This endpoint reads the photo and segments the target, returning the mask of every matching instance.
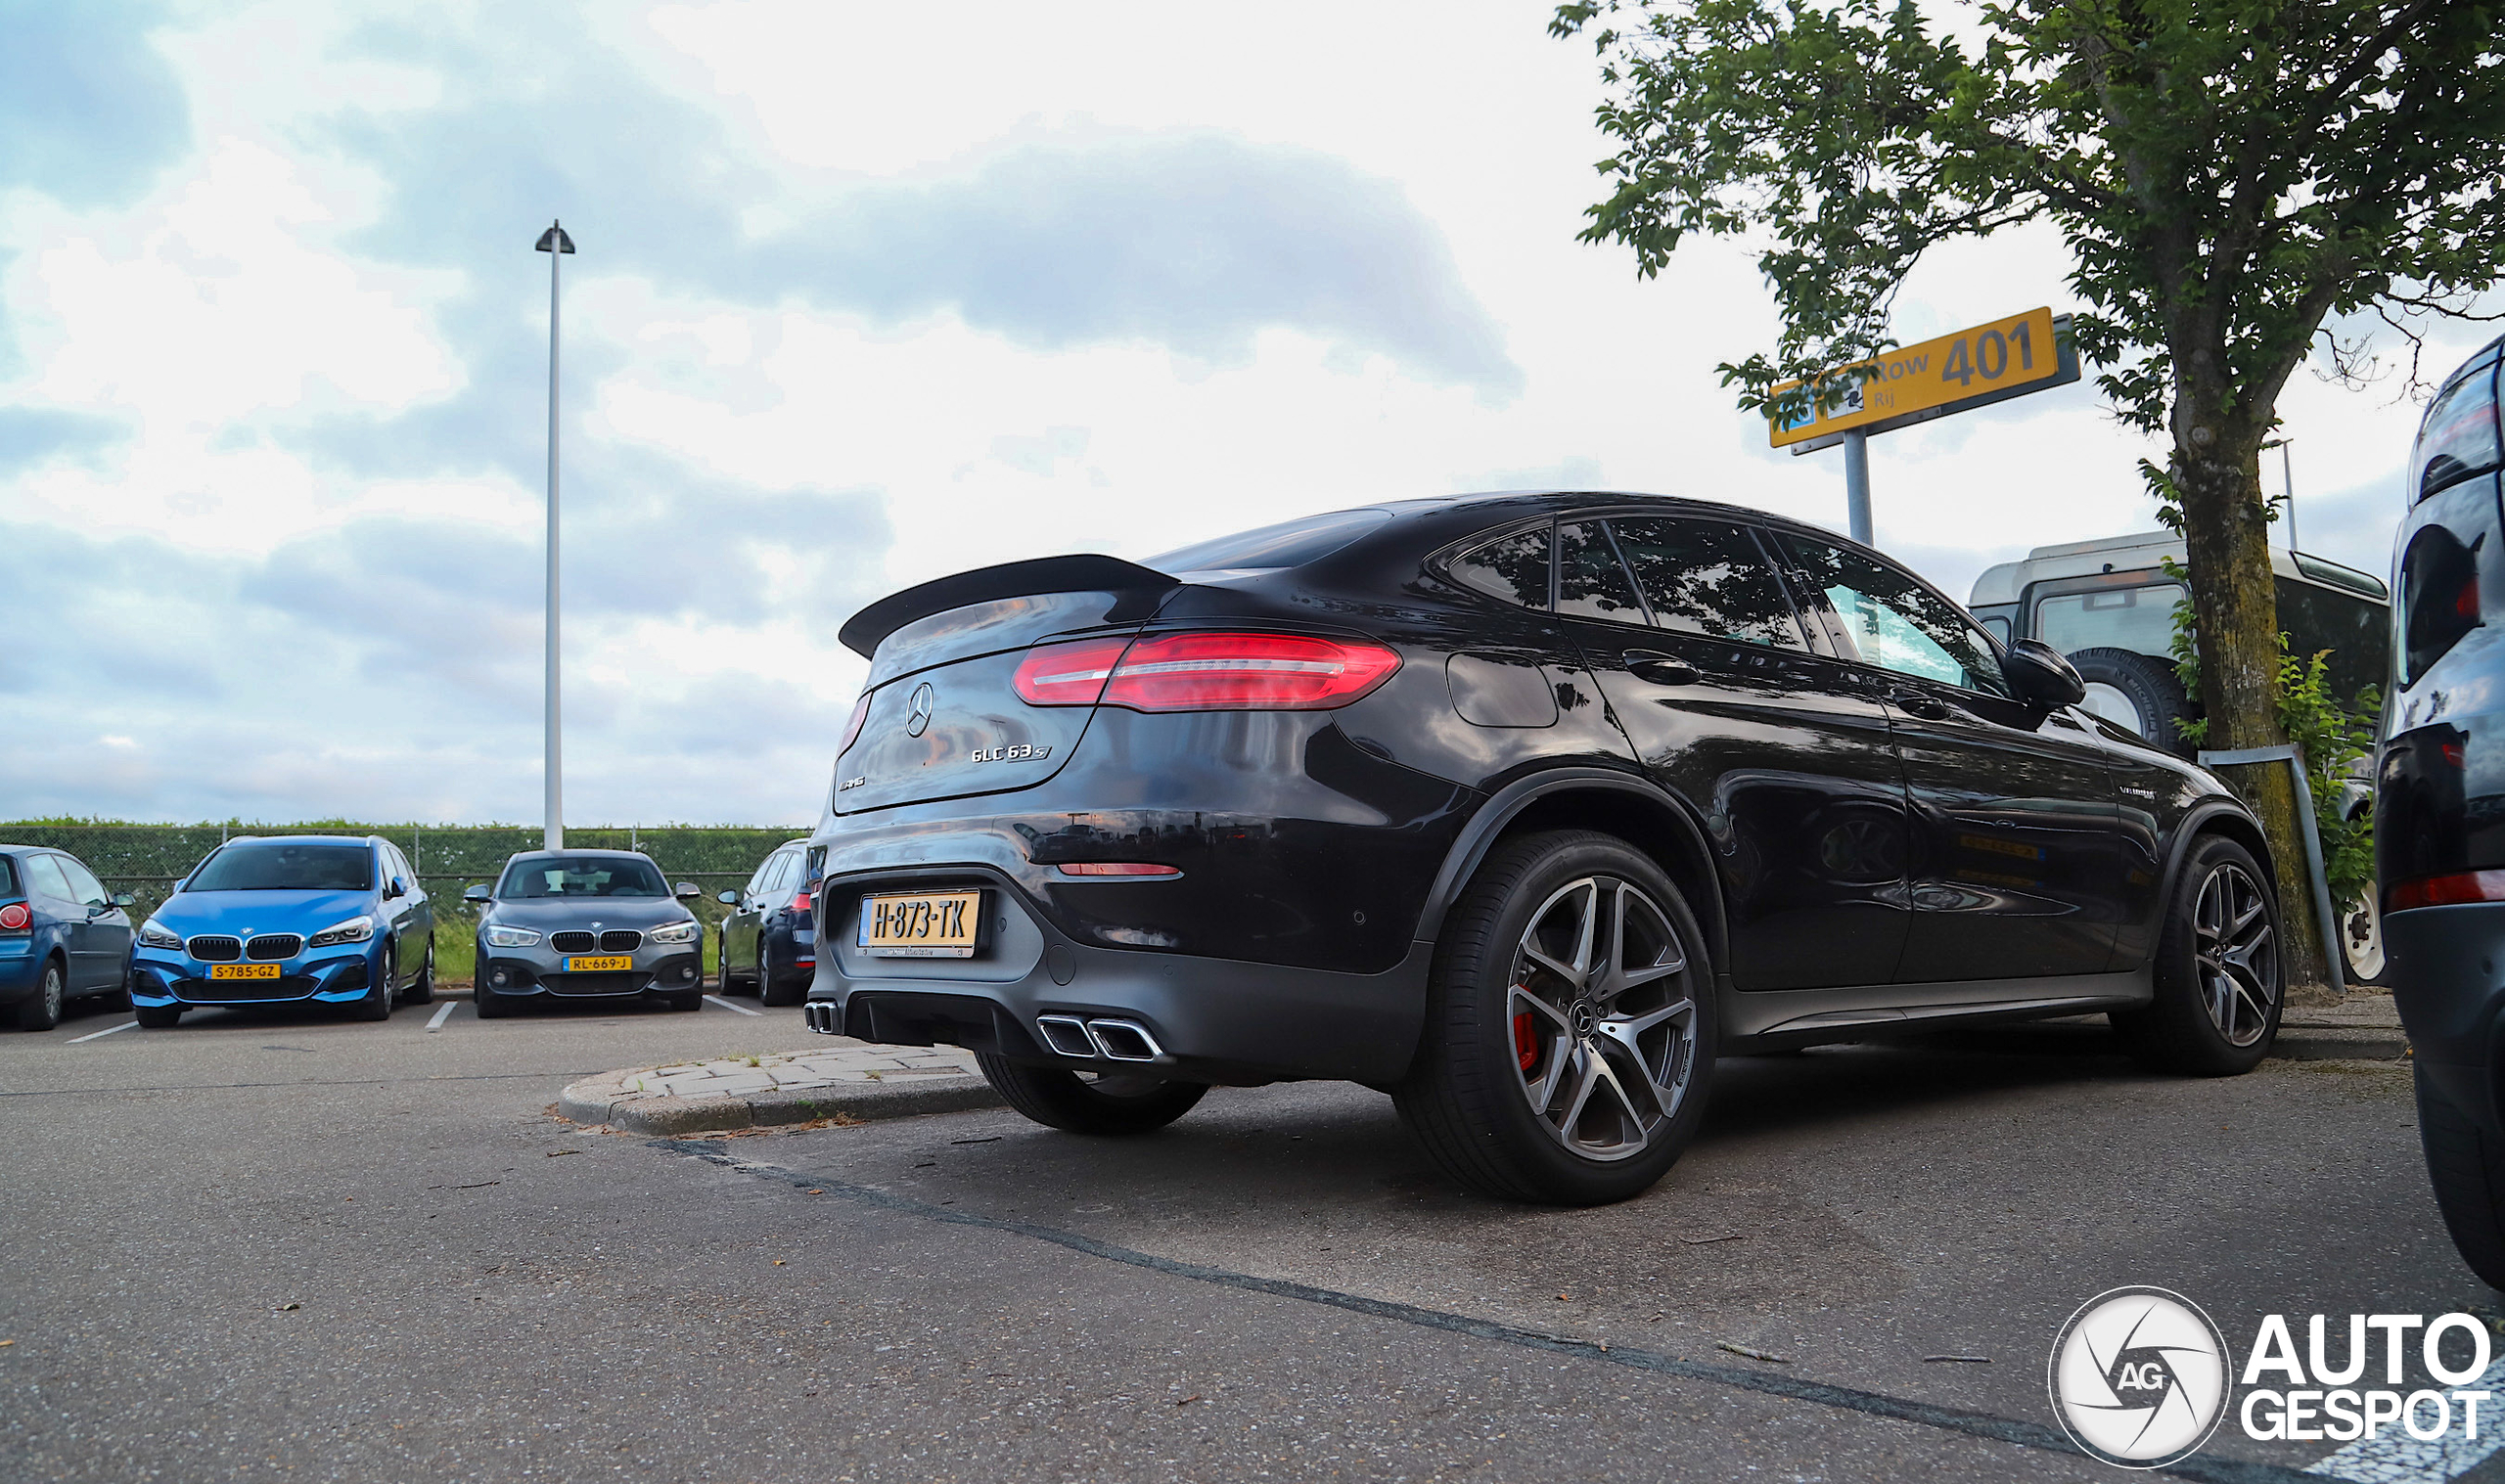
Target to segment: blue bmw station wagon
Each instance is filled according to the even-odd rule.
[[[131,982],[136,1014],[143,1027],[171,1027],[186,1010],[197,1006],[310,1002],[348,1005],[361,1019],[386,1020],[399,1000],[425,1004],[433,991],[433,922],[431,905],[405,859],[392,843],[381,837],[312,836],[237,837],[211,854],[139,930]]]

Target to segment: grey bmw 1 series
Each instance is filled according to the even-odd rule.
[[[477,935],[476,1007],[481,1018],[501,1017],[525,1000],[617,1002],[655,996],[673,1011],[697,1011],[702,999],[702,925],[683,902],[699,894],[691,882],[668,886],[658,865],[640,853],[613,849],[524,852],[510,858],[493,891],[481,884],[467,889],[464,899],[481,907]]]

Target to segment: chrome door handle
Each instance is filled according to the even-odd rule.
[[[1696,683],[1702,678],[1701,673],[1693,664],[1671,655],[1646,651],[1627,652],[1624,657],[1626,669],[1639,679],[1661,685],[1684,685]]]

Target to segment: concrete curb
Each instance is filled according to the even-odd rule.
[[[852,1122],[1002,1106],[1001,1097],[979,1076],[939,1078],[925,1076],[893,1082],[873,1082],[735,1096],[696,1097],[625,1092],[623,1083],[637,1072],[620,1070],[566,1086],[557,1103],[560,1115],[578,1124],[609,1126],[653,1137],[806,1123],[826,1118]]]
[[[2356,1059],[2389,1060],[2399,1058],[2409,1054],[2409,1043],[2405,1033],[2397,1027],[2281,1027],[2270,1054],[2271,1058],[2297,1060]]]

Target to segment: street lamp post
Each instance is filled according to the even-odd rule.
[[[535,249],[551,254],[550,341],[549,359],[545,654],[545,730],[543,848],[553,851],[564,849],[561,789],[559,465],[559,265],[562,255],[575,252],[574,245],[559,223],[553,222],[538,240]]]

